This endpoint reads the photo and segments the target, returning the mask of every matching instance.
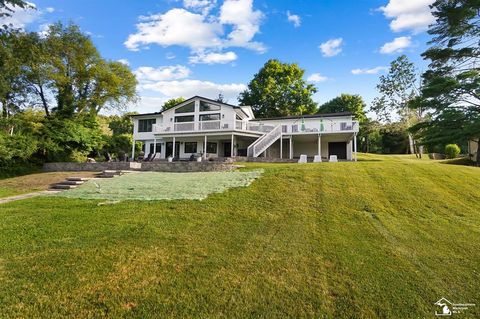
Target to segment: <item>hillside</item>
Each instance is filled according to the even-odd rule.
[[[480,317],[480,169],[411,158],[407,156],[368,156],[356,163],[286,164],[248,164],[246,169],[264,168],[264,175],[248,187],[231,189],[224,193],[212,195],[202,201],[181,200],[171,201],[130,201],[101,205],[101,201],[43,197],[5,204],[0,209],[0,317],[107,317],[111,318],[218,317],[250,317],[405,318],[434,317],[434,302],[443,297],[457,303],[478,303],[461,318]]]

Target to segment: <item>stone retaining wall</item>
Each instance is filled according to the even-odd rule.
[[[170,172],[199,172],[222,171],[231,170],[235,167],[230,163],[212,162],[177,162],[169,163],[165,161],[158,161],[153,162],[145,162],[141,163],[133,162],[108,162],[86,163],[56,162],[58,163],[44,163],[43,170],[48,172],[63,171],[91,171],[98,172],[106,170],[128,170],[147,171]]]

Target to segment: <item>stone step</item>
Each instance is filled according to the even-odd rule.
[[[84,184],[84,181],[78,181],[66,180],[62,182],[59,184],[68,185],[80,185]]]
[[[55,184],[51,185],[51,188],[54,189],[72,189],[77,188],[77,185],[70,185],[59,183],[60,184]]]
[[[89,180],[89,178],[79,177],[69,177],[65,179],[68,181],[85,181]]]

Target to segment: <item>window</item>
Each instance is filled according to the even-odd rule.
[[[185,105],[177,108],[176,110],[175,108],[175,113],[187,113],[194,112],[195,110],[195,102],[191,102],[191,103]]]
[[[236,120],[242,120],[242,119],[237,113],[236,116]]]
[[[214,104],[203,101],[200,101],[200,112],[213,111],[218,111],[222,108],[218,105]]]
[[[211,153],[216,154],[217,152],[217,143],[215,142],[207,142],[207,153]]]
[[[175,118],[175,122],[193,122],[194,120],[194,116],[192,115],[190,116],[176,116]]]
[[[152,125],[156,123],[156,119],[140,119],[138,122],[138,132],[152,132]]]
[[[161,143],[156,143],[156,150],[155,148],[156,153],[160,153],[161,151]],[[152,153],[153,155],[154,149],[154,143],[151,143],[150,146],[150,153]]]
[[[216,120],[220,120],[220,113],[216,113],[214,114],[210,114],[200,115],[200,121],[207,121]]]
[[[184,153],[196,153],[197,151],[197,142],[185,142],[184,145]]]

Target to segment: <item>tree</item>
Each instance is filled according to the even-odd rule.
[[[391,122],[394,117],[398,116],[406,124],[405,127],[408,128],[416,123],[424,117],[424,107],[411,108],[411,104],[420,93],[417,83],[417,76],[414,64],[410,62],[405,55],[402,55],[391,62],[389,70],[387,75],[382,75],[377,86],[380,96],[374,99],[371,110],[375,112],[380,120]],[[410,154],[416,154],[415,146],[415,142],[411,133],[408,133]]]
[[[265,64],[248,84],[248,89],[241,93],[238,99],[241,104],[251,106],[254,112],[256,117],[270,117],[308,114],[312,114],[317,110],[317,105],[312,99],[312,95],[318,90],[312,85],[307,83],[303,78],[304,74],[304,70],[294,63],[290,64],[281,62],[277,60],[269,60]]]
[[[458,142],[453,139],[469,140],[476,140],[480,144],[480,14],[480,2],[476,0],[455,0],[447,1],[437,0],[431,6],[436,21],[430,28],[428,32],[434,38],[428,43],[432,46],[422,54],[423,58],[431,61],[428,69],[423,75],[422,103],[429,106],[433,109],[431,119],[414,127],[415,131],[422,135],[428,141],[439,141],[443,143]],[[477,152],[477,163],[480,164],[480,152]]]
[[[361,96],[360,95],[342,94],[341,95],[323,104],[319,108],[318,113],[330,113],[345,112],[349,112],[353,113],[356,119],[361,123],[365,122],[367,118],[365,113],[365,109],[366,105]]]
[[[181,97],[177,97],[179,98],[173,98],[166,101],[162,107],[161,111],[164,111],[169,109],[185,101],[185,98]]]
[[[72,117],[76,114],[86,113],[97,114],[103,109],[123,110],[127,105],[136,101],[136,86],[137,82],[134,75],[126,65],[118,62],[108,61],[102,58],[88,36],[84,35],[76,25],[63,26],[60,22],[51,26],[45,36],[41,36],[36,33],[30,33],[18,34],[15,49],[21,61],[22,78],[33,103],[43,107],[48,117],[52,112],[59,116],[66,117]]]
[[[7,17],[11,16],[11,13],[13,13],[15,7],[18,7],[23,9],[28,8],[33,8],[33,5],[25,1],[21,0],[0,0],[0,18],[3,17]]]
[[[219,93],[217,98],[216,101],[222,103],[228,103],[228,102],[227,98],[226,100],[223,94],[221,93]]]

